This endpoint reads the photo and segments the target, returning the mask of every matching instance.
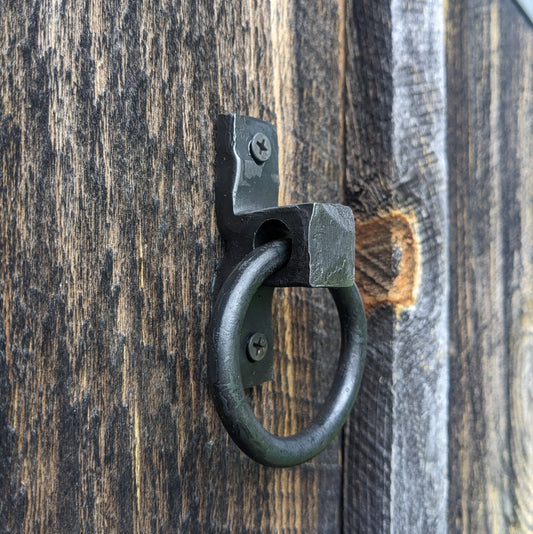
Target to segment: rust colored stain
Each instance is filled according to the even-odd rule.
[[[414,304],[416,300],[416,291],[419,273],[419,247],[413,228],[411,217],[399,212],[392,212],[361,222],[356,222],[356,259],[355,280],[359,288],[367,314],[382,306],[393,305],[397,312]]]

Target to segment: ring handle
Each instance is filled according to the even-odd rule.
[[[210,381],[216,409],[227,431],[240,448],[255,461],[268,466],[283,467],[298,465],[316,456],[333,440],[345,422],[357,396],[363,372],[366,352],[366,316],[357,287],[329,288],[337,307],[341,328],[341,353],[332,387],[319,413],[307,428],[296,434],[285,437],[273,435],[264,428],[256,417],[245,395],[241,375],[239,361],[242,339],[243,322],[252,298],[264,281],[287,263],[291,254],[291,244],[287,239],[269,242],[253,250],[235,267],[221,288],[213,310],[209,340],[208,363]]]

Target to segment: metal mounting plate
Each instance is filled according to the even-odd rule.
[[[216,127],[216,177],[215,186],[217,223],[225,241],[225,255],[218,269],[215,290],[217,294],[223,282],[248,253],[261,244],[275,239],[288,238],[292,241],[291,256],[287,264],[268,279],[253,300],[248,311],[241,336],[241,373],[244,387],[251,387],[273,379],[273,337],[271,311],[273,287],[301,286],[314,287],[350,287],[354,280],[355,248],[355,227],[351,209],[343,205],[314,203],[278,207],[279,180],[277,135],[273,125],[254,118],[231,114],[218,116]],[[246,346],[251,335],[256,332],[262,332],[267,336],[268,347],[265,357],[259,361],[251,361],[246,354]]]

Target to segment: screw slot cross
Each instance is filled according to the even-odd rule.
[[[250,144],[250,150],[251,154],[258,164],[261,164],[265,162],[270,158],[272,151],[271,142],[265,134],[260,133],[256,133],[253,138]]]
[[[257,146],[259,146],[261,153],[268,150],[266,146],[266,140],[260,140],[262,141],[257,141]]]
[[[259,361],[263,359],[267,352],[268,348],[268,342],[265,335],[262,333],[254,333],[250,338],[247,345],[247,353],[249,358],[253,361]]]

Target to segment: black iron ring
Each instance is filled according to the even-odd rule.
[[[245,395],[240,373],[239,352],[242,348],[240,341],[243,322],[252,297],[265,280],[284,265],[289,260],[291,247],[289,241],[273,241],[259,247],[246,256],[227,279],[222,287],[214,307],[211,324],[209,355],[210,382],[216,407],[226,429],[238,446],[254,460],[268,466],[283,467],[296,465],[306,461],[320,453],[335,437],[345,422],[356,398],[363,373],[366,350],[366,316],[356,285],[344,288],[329,288],[336,304],[340,319],[341,331],[341,354],[333,385],[319,413],[305,430],[287,437],[276,436],[267,431],[257,419]]]

